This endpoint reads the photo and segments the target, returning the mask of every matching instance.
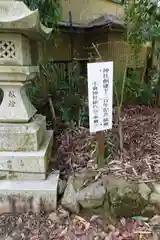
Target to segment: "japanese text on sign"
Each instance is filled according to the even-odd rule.
[[[95,132],[107,130],[112,128],[112,105],[113,99],[112,101],[113,95],[113,62],[98,62],[94,63],[88,63],[87,67],[88,73],[88,88],[89,108],[90,130],[90,132]]]

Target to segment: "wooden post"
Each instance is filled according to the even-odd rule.
[[[73,29],[72,18],[72,14],[70,10],[69,12],[69,16],[70,30],[70,37],[71,51],[71,59],[73,62],[74,54],[74,42],[73,37],[74,39],[73,33]]]
[[[104,162],[104,148],[105,150],[104,145],[104,140],[105,138],[104,131],[100,131],[96,133],[97,145],[97,154],[96,159],[97,157],[97,163],[99,168],[103,167],[105,163]],[[101,59],[96,59],[96,62],[103,62],[103,60]]]
[[[96,133],[97,147],[96,156],[98,167],[100,168],[104,166],[104,131],[100,131]]]
[[[104,166],[104,141],[105,138],[104,131],[98,131],[100,132],[96,132],[96,138],[97,144],[96,148],[97,146],[96,153],[96,159],[98,167],[100,168]],[[94,60],[89,61],[91,62],[103,62],[103,60],[101,59],[96,59]]]

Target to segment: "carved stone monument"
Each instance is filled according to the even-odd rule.
[[[26,85],[31,83],[31,81],[39,71],[38,67],[33,65],[37,64],[38,57],[37,56],[38,42],[50,36],[52,29],[48,29],[40,23],[38,10],[30,11],[26,5],[22,1],[8,0],[0,0],[0,91],[2,100],[0,106],[0,178],[4,180],[0,180],[0,196],[9,190],[9,195],[22,193],[24,191],[22,190],[34,193],[34,191],[39,195],[37,188],[38,187],[39,191],[44,190],[50,197],[50,202],[51,200],[54,209],[56,205],[56,193],[58,178],[58,174],[53,174],[46,179],[46,174],[49,160],[51,153],[53,135],[53,131],[46,131],[46,119],[44,116],[36,114],[36,110],[27,97],[25,89]],[[48,189],[52,192],[47,192],[47,185]],[[41,194],[45,196],[45,193]],[[26,180],[31,180],[27,182]]]

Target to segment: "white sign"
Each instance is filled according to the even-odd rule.
[[[113,93],[113,62],[97,62],[93,63],[88,63],[87,65],[88,77],[88,87],[89,109],[89,116],[90,128],[90,132],[94,133],[99,131],[103,131],[112,128],[112,115]]]

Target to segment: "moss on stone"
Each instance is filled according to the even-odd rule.
[[[147,206],[148,202],[143,199],[138,193],[134,193],[134,191],[131,195],[126,193],[122,196],[117,196],[111,204],[111,213],[117,218],[126,217],[130,217],[142,214],[145,207]]]
[[[113,176],[112,176],[107,175],[103,180],[107,190],[108,200],[108,201],[110,208],[110,213],[116,218],[126,217],[130,217],[138,215],[141,215],[145,213],[144,210],[148,205],[149,204],[147,200],[143,198],[139,192],[139,187],[138,183],[132,182],[127,181],[122,178],[117,178]]]

